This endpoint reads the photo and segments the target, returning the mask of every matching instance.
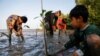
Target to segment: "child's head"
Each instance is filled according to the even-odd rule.
[[[27,18],[26,16],[22,16],[21,19],[23,23],[26,23],[28,19]]]
[[[88,19],[88,15],[89,17],[88,13],[89,15],[88,10],[84,5],[76,5],[71,11],[69,15],[70,15],[71,21],[72,26],[75,28],[79,28],[82,22],[83,23],[87,23]]]

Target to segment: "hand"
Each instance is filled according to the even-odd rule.
[[[84,54],[82,50],[78,49],[79,50],[74,51],[73,56],[83,56]]]
[[[19,31],[15,33],[17,37],[18,36],[21,36],[23,34],[21,33],[23,32]]]
[[[75,51],[72,56],[78,56],[78,55]]]
[[[18,37],[22,35],[18,32],[16,32],[16,36],[18,36]]]

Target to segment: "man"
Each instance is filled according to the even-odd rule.
[[[8,17],[7,21],[7,25],[9,36],[9,44],[11,44],[11,38],[12,32],[15,32],[16,36],[20,37],[18,36],[20,36],[24,42],[24,39],[22,31],[22,23],[26,23],[27,21],[27,17],[25,16],[12,15]]]
[[[90,49],[91,46],[90,43],[94,45],[93,43],[97,42],[100,43],[100,40],[99,42],[100,38],[96,37],[95,37],[91,34],[97,34],[95,35],[100,36],[100,31],[95,25],[91,25],[88,23],[88,19],[89,15],[87,8],[83,5],[76,5],[71,11],[69,15],[71,20],[71,24],[72,26],[75,30],[74,35],[73,33],[73,37],[70,37],[70,39],[65,45],[64,44],[65,48],[57,52],[58,53],[62,52],[62,51],[66,50],[75,46],[77,48],[74,53],[73,56],[79,56],[79,55],[83,56],[81,55],[86,56],[93,56],[93,54],[97,55],[95,54],[97,53],[95,53],[91,54],[91,51],[93,51],[91,47]],[[89,38],[90,34],[92,38]],[[97,40],[98,38],[99,40]],[[91,40],[93,41],[90,41]],[[83,54],[80,54],[81,53]]]

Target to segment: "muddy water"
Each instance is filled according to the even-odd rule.
[[[20,38],[15,36],[13,33],[12,40],[12,44],[10,47],[8,43],[8,38],[5,36],[0,37],[0,56],[45,56],[45,51],[44,53],[45,48],[44,45],[44,41],[43,32],[38,32],[37,38],[36,35],[35,31],[30,31],[32,30],[28,31],[24,31],[25,42],[21,42]],[[54,53],[62,48],[64,44],[64,43],[69,39],[65,38],[69,36],[64,37],[66,36],[64,34],[61,38],[60,36],[60,42],[61,42],[59,45],[58,41],[59,43],[58,35],[56,34],[52,37],[48,37],[46,38],[47,44],[47,46],[48,50],[47,50],[49,54],[50,54]],[[64,53],[63,54],[64,55],[63,56],[72,56],[68,53],[66,52]],[[62,56],[62,55],[62,54],[60,54],[57,56]]]
[[[27,31],[29,32],[26,31],[24,32],[25,42],[21,42],[21,40],[18,36],[17,38],[13,33],[12,40],[12,44],[10,47],[8,43],[8,38],[5,36],[0,37],[0,56],[45,56],[44,51],[44,49],[43,44],[44,46],[43,41],[43,37],[42,37],[40,32],[38,37],[37,38],[34,31]]]

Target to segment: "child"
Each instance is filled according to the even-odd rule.
[[[56,24],[58,29],[64,31],[66,30],[66,22],[65,24],[62,14],[61,16],[61,11],[57,11],[55,14],[58,18],[58,19]]]
[[[22,23],[26,23],[27,21],[27,17],[25,16],[12,15],[8,17],[7,21],[7,25],[9,36],[9,44],[11,44],[11,38],[12,32],[15,32],[16,36],[21,36],[22,40],[24,40],[23,34],[22,31]]]

